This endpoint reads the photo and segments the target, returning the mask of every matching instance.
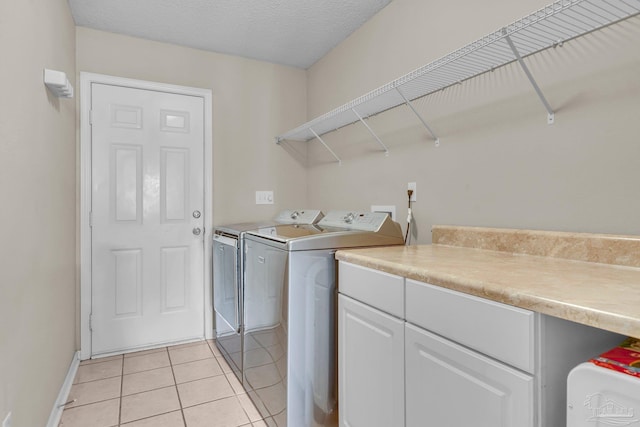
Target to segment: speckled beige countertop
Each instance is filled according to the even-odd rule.
[[[630,336],[640,338],[640,236],[626,236],[464,227],[434,226],[433,231],[433,244],[345,250],[337,251],[337,259],[527,309]]]

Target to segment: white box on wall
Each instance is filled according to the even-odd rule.
[[[388,213],[391,217],[392,220],[396,221],[396,206],[394,205],[372,205],[371,208],[371,212],[379,212]]]

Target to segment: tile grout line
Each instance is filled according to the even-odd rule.
[[[125,361],[124,354],[121,357],[122,362],[121,365],[120,386],[119,406],[118,421],[118,427],[122,426],[121,425],[122,413],[122,404],[124,376],[124,359]]]
[[[232,368],[232,369],[229,373],[237,380],[242,387],[244,392],[239,394],[231,384],[228,377],[227,372],[224,372],[224,369],[222,369],[226,379],[229,384],[234,392],[236,399],[240,405],[240,406],[247,417],[249,421],[248,425],[253,426],[253,421],[251,417],[245,407],[240,400],[239,395],[242,394],[246,395],[248,400],[249,400],[250,404],[255,406],[253,402],[248,395],[248,394],[242,383],[237,377],[234,372]],[[261,416],[260,420],[255,421],[265,421],[261,414],[256,407],[256,412]],[[265,347],[265,352],[266,350],[268,354],[268,349],[267,351]],[[216,355],[216,362],[218,359]],[[222,357],[224,361],[224,356],[222,356]]]
[[[112,376],[96,378],[94,379],[75,382],[78,380],[79,372],[77,372],[72,385],[86,384],[92,382],[109,379],[118,377],[122,374]],[[101,364],[108,363],[116,362],[118,360],[114,359],[114,360],[99,361],[99,362],[84,364],[81,363],[79,366],[79,369],[85,367],[94,367]]]
[[[187,427],[186,419],[182,400],[178,389],[178,385],[174,367],[189,363],[207,360],[211,360],[219,366],[221,373],[217,375],[192,380],[184,383],[194,382],[204,379],[216,377],[220,375],[224,375],[226,384],[229,386],[237,403],[248,420],[248,424],[242,424],[243,427],[252,426],[254,421],[252,420],[248,411],[240,400],[240,396],[244,395],[248,398],[248,396],[243,388],[238,391],[231,383],[229,375],[233,375],[233,380],[237,379],[233,371],[225,372],[223,365],[227,361],[222,357],[218,357],[211,347],[216,342],[211,342],[205,341],[207,345],[206,347],[213,357],[209,358],[192,360],[174,364],[171,355],[169,346],[163,348],[157,353],[166,352],[169,361],[169,365],[174,383],[169,387],[173,386],[176,392],[178,398],[181,415],[185,427]],[[124,367],[126,359],[124,353],[120,359],[121,373],[117,376],[102,378],[98,378],[78,384],[85,384],[110,379],[120,378],[119,394],[114,397],[119,399],[118,406],[118,417],[117,424],[112,427],[122,427],[128,423],[123,424],[123,408],[124,388],[124,376],[133,375],[165,368],[166,367],[158,367],[128,374],[124,374]],[[131,394],[129,396],[159,389],[166,387],[159,387],[158,389],[146,390]],[[91,402],[81,406],[103,402],[112,399],[106,399],[98,402]],[[258,411],[259,419],[254,420],[257,422],[265,420]],[[211,402],[224,399],[223,397],[212,400]],[[157,414],[152,416],[141,418],[143,419],[163,414]],[[128,359],[132,359],[139,356],[133,356]],[[152,353],[140,356],[148,356]],[[242,388],[242,382],[238,383]],[[137,420],[132,420],[127,422],[139,421]],[[250,403],[253,403],[248,399]]]
[[[174,367],[173,363],[171,359],[171,354],[169,350],[169,347],[167,347],[167,351],[170,365],[173,378],[174,382],[174,386],[176,390],[176,395],[177,395],[180,407],[180,410],[183,422],[185,427],[187,426],[186,418],[184,413],[184,409],[182,403],[179,391],[177,385],[177,381],[175,376]]]
[[[249,421],[249,424],[245,424],[241,426],[253,426],[253,421],[251,417],[238,397],[239,395],[229,380],[228,376],[223,367],[221,366],[217,356],[211,347],[213,343],[215,347],[215,342],[211,343],[207,341],[207,342],[213,354],[216,361],[220,367],[227,382],[233,392],[236,399],[242,410]],[[244,393],[240,393],[246,395],[252,405],[253,403],[248,396],[241,381],[237,379],[232,369],[230,374],[234,376],[239,383],[243,388]],[[261,415],[256,408],[256,412],[261,416]],[[265,420],[261,417],[260,422]],[[224,361],[224,357],[222,356],[222,357]]]
[[[170,365],[132,373],[127,375],[132,375],[146,372],[150,372],[154,370],[167,368],[167,367],[171,368],[172,374],[174,380],[174,384],[166,386],[155,388],[148,390],[141,391],[124,396],[121,395],[121,402],[123,397],[128,397],[146,393],[153,391],[174,387],[176,390],[176,394],[178,398],[180,406],[180,410],[186,425],[186,422],[184,418],[184,414],[182,412],[182,407],[179,396],[175,379],[175,375],[173,373],[173,369],[170,358],[169,347],[164,347],[163,349],[167,354],[167,358],[169,359]],[[150,415],[139,419],[131,420],[124,424],[121,424],[117,427],[122,427],[127,424],[137,422],[141,420],[147,419],[178,411],[176,410],[174,411],[162,412],[162,413]],[[124,378],[125,374],[123,368],[122,389],[123,391]],[[160,353],[163,351],[159,351],[156,353]],[[142,355],[142,357],[147,356],[148,355]]]

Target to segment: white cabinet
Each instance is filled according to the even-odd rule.
[[[405,309],[405,297],[404,293],[405,279],[398,276],[367,268],[352,264],[340,263],[339,276],[339,292],[344,295],[347,295],[363,303],[376,308],[392,315],[396,317],[404,319]]]
[[[406,321],[442,336],[447,337],[465,346],[527,372],[533,373],[535,360],[534,354],[535,316],[534,312],[413,280],[406,279]]]
[[[558,427],[564,425],[566,417],[566,377],[572,367],[618,344],[623,339],[620,335],[481,298],[340,261],[339,270],[339,346],[338,351],[339,371],[340,427],[463,427]]]
[[[339,344],[339,408],[340,425],[346,427],[387,427],[404,425],[404,321],[342,295],[339,295],[339,330],[338,334]]]
[[[534,381],[533,377],[415,326],[407,324],[405,333],[406,377],[406,427],[443,426],[506,427],[534,427]]]

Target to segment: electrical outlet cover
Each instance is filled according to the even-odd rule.
[[[256,191],[256,204],[273,204],[274,200],[273,191]]]
[[[372,205],[371,208],[371,212],[382,212],[386,213],[390,215],[392,220],[396,221],[396,206],[394,205]]]
[[[407,189],[409,190],[413,190],[413,192],[410,200],[413,202],[416,202],[417,200],[417,186],[416,182],[409,182],[408,185]]]

